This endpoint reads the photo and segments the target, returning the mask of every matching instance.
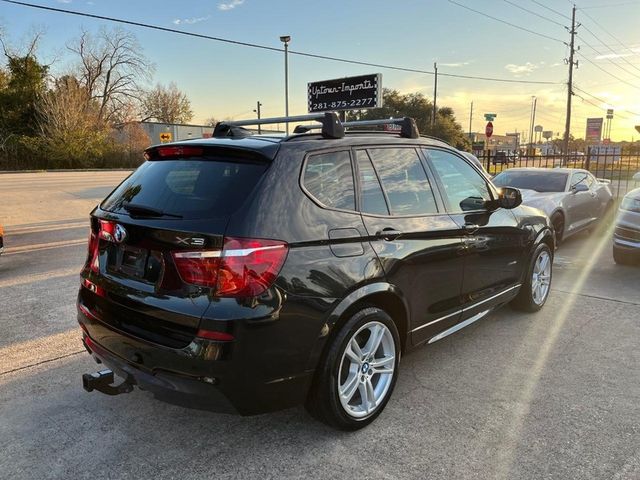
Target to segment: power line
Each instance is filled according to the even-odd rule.
[[[557,38],[546,35],[526,28],[512,23],[502,19],[489,15],[485,13],[462,4],[454,0],[447,0],[448,2],[483,16],[515,28],[532,34],[541,37],[557,42],[565,44],[565,42]]]
[[[534,3],[552,12],[565,18],[566,19],[571,20],[571,17],[543,4],[540,2],[536,0],[530,0]]]
[[[559,22],[558,22],[538,13],[521,6],[509,0],[503,0],[504,2],[509,4],[519,9],[529,13],[542,19],[560,26],[564,28],[565,26]]]
[[[32,8],[107,21],[176,34],[241,46],[283,53],[283,49],[266,45],[240,41],[196,33],[134,21],[53,7],[12,0],[0,0],[5,3],[23,6]],[[433,71],[360,61],[305,52],[289,50],[289,54],[305,57],[358,65],[415,73],[434,75]],[[509,83],[528,84],[555,85],[562,82],[523,80],[444,73],[439,73],[439,75],[452,78],[466,79]]]
[[[634,112],[623,108],[617,107],[610,102],[606,100],[596,96],[574,85],[574,89],[575,89],[592,98],[603,103],[611,106],[615,109],[617,110],[621,110],[629,113],[633,115],[640,116],[640,113]]]
[[[628,70],[618,63],[613,61],[612,60],[611,64],[617,67],[626,73],[630,75],[639,79],[640,79],[640,75],[631,71]],[[583,40],[582,39],[582,43],[593,51],[599,56],[603,56],[603,53],[594,47],[594,46]],[[582,27],[589,31],[583,24]],[[610,49],[611,51],[615,53],[614,51]]]
[[[627,81],[622,79],[616,75],[603,68],[599,65],[591,60],[580,52],[576,52],[581,58],[594,66],[608,75],[616,79],[621,82],[626,84],[634,88],[638,89],[639,87]]]
[[[612,38],[621,46],[633,54],[635,54],[635,52],[621,41],[608,30],[599,23],[591,16],[586,12],[581,12],[586,16],[597,26],[606,33]],[[639,71],[640,69],[623,57],[618,57],[623,61]],[[608,45],[604,44],[604,42],[601,42],[602,45],[616,55],[618,54]],[[585,25],[585,29],[595,38],[600,41],[599,37],[598,37],[589,29]]]
[[[580,10],[588,9],[601,8],[608,8],[612,7],[621,6],[633,5],[640,6],[640,3],[636,2],[621,2],[623,3],[612,4],[594,5],[592,6],[580,7]]]

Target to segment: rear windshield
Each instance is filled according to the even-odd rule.
[[[563,192],[565,191],[568,174],[564,173],[550,171],[546,172],[530,172],[504,171],[498,175],[493,179],[493,183],[500,188],[504,186],[534,190],[540,192]]]
[[[101,204],[102,209],[113,212],[127,213],[124,206],[128,204],[151,208],[161,211],[168,215],[179,216],[186,219],[229,216],[242,204],[267,168],[267,164],[257,163],[244,163],[236,161],[203,159],[193,157],[188,160],[166,160],[145,162],[110,195]]]

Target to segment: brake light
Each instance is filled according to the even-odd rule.
[[[215,295],[223,297],[248,297],[260,295],[273,284],[285,260],[288,250],[287,244],[281,241],[258,239],[248,239],[227,237],[222,250],[183,251],[173,252],[174,261],[179,274],[183,281],[187,283],[211,288],[215,288]]]
[[[183,146],[167,146],[165,147],[158,147],[156,151],[159,157],[163,158],[172,157],[183,157],[202,156],[203,152],[203,147]]]
[[[88,260],[90,269],[94,272],[99,272],[99,240],[97,235],[90,228],[90,232],[88,244]]]

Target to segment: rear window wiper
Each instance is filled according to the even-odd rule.
[[[147,217],[163,217],[184,218],[180,215],[165,212],[159,209],[151,207],[135,204],[129,203],[125,203],[123,206],[124,209],[131,214],[136,216]]]

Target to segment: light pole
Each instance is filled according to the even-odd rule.
[[[285,73],[285,116],[288,117],[289,115],[289,110],[288,87],[288,46],[292,36],[286,35],[279,37],[280,41],[284,43],[284,51]],[[287,121],[286,126],[286,133],[289,134],[289,124]]]
[[[260,101],[257,101],[256,106],[257,104],[257,108],[253,110],[257,115],[257,119],[260,120],[261,118],[261,107],[262,105]],[[261,126],[262,125],[258,124],[258,134],[261,134]]]

